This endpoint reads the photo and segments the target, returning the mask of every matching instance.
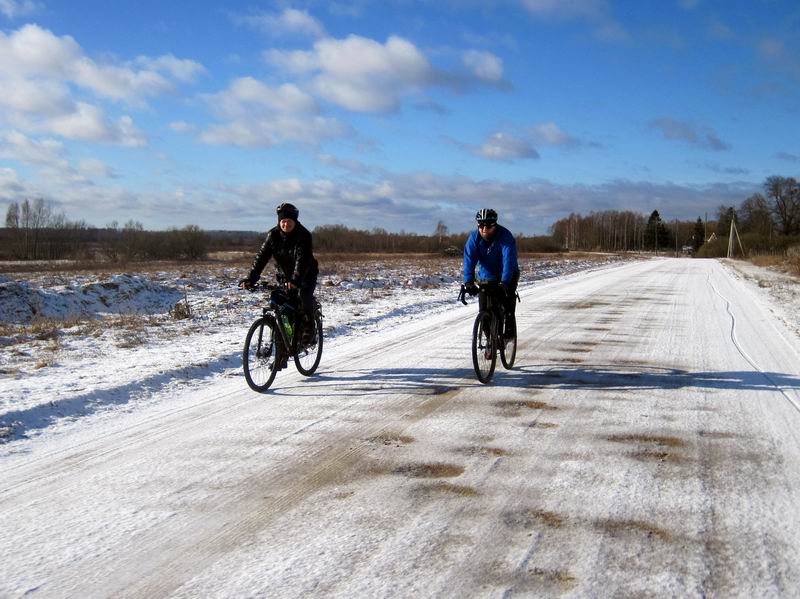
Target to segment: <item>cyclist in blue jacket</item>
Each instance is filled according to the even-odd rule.
[[[496,211],[490,208],[483,208],[476,213],[477,229],[471,233],[464,247],[464,269],[463,279],[466,291],[472,295],[478,294],[478,288],[475,282],[475,267],[480,266],[478,276],[481,282],[498,282],[498,292],[504,304],[506,315],[504,337],[513,338],[516,328],[515,314],[516,304],[516,291],[520,275],[516,242],[512,233],[506,228],[497,224],[498,216]],[[479,298],[483,303],[483,295]],[[481,305],[481,310],[486,307]]]

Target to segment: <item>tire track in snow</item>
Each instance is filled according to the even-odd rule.
[[[707,279],[708,283],[717,296],[719,296],[725,303],[727,312],[731,320],[730,337],[740,355],[757,371],[763,375],[766,380],[781,393],[781,394],[800,414],[800,406],[772,376],[762,368],[759,365],[745,350],[740,343],[736,334],[736,327],[737,321],[732,309],[730,300],[721,293],[711,279],[712,272],[709,272]]]

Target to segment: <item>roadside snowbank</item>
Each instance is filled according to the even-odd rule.
[[[36,285],[26,281],[7,280],[0,283],[0,321],[11,323],[30,323],[37,319],[43,319],[67,321],[82,318],[95,318],[108,314],[155,314],[168,312],[182,295],[177,289],[156,282],[152,282],[140,275],[121,274],[111,276],[102,281],[89,280],[85,277],[77,277],[62,284],[52,286]]]

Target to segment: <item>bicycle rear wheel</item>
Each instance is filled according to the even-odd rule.
[[[510,369],[513,367],[515,360],[517,348],[517,335],[515,329],[513,339],[507,340],[501,336],[500,347],[500,356],[502,364],[506,369]]]
[[[251,325],[245,340],[243,355],[243,368],[248,387],[257,392],[265,392],[272,383],[278,370],[279,334],[275,328],[275,322],[266,318],[259,318]]]
[[[473,363],[477,378],[482,383],[487,383],[490,381],[495,369],[497,356],[492,329],[493,320],[491,315],[482,312],[476,317],[473,329],[472,350]]]
[[[312,336],[304,344],[303,335],[304,331],[298,331],[295,335],[295,346],[294,361],[297,369],[303,376],[310,376],[315,372],[320,362],[323,348],[323,334],[321,317],[317,314],[313,320],[314,331]]]

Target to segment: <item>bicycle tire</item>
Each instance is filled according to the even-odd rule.
[[[473,365],[477,377],[480,382],[484,384],[490,382],[496,366],[497,353],[495,345],[494,335],[492,330],[493,320],[491,316],[481,311],[477,316],[473,327],[472,350]]]
[[[311,376],[316,370],[320,362],[323,348],[323,336],[322,321],[320,315],[315,315],[314,320],[316,343],[308,346],[300,346],[300,340],[301,334],[296,333],[294,343],[295,347],[294,356],[294,362],[297,369],[303,376]]]
[[[500,347],[500,354],[501,362],[504,368],[510,370],[514,365],[517,349],[517,335],[515,330],[513,339],[506,341],[501,338]]]
[[[261,393],[267,390],[273,382],[277,372],[278,356],[280,352],[280,337],[273,320],[262,317],[256,320],[251,326],[246,336],[242,358],[244,374],[248,385],[252,390]]]

